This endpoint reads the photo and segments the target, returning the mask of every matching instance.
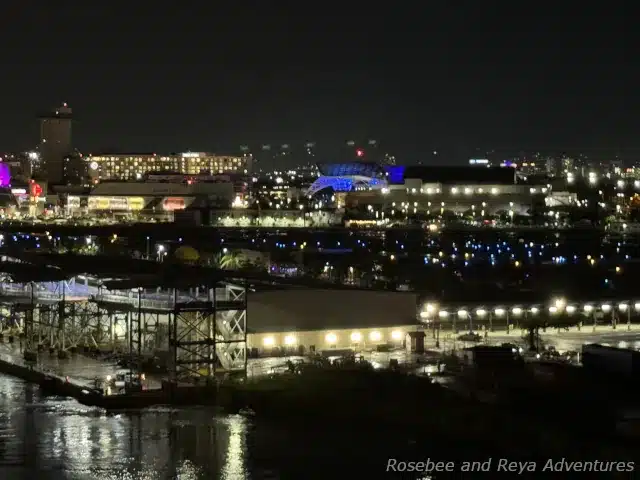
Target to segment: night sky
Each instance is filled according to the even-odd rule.
[[[363,142],[372,137],[404,163],[461,161],[477,149],[580,149],[593,152],[637,151],[639,106],[636,18],[631,9],[609,9],[614,2],[503,2],[455,1],[399,2],[415,8],[401,8],[390,2],[130,2],[32,1],[4,1],[1,10],[4,105],[0,135],[0,150],[22,150],[34,147],[38,139],[37,113],[67,101],[78,119],[74,129],[74,145],[86,153],[110,150],[142,152],[216,151],[237,153],[239,145],[288,144],[295,146],[313,140],[330,152],[351,139]],[[439,160],[433,160],[431,151],[438,150]],[[296,7],[269,8],[290,3]]]

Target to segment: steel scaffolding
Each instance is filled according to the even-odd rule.
[[[190,377],[211,379],[220,375],[246,375],[247,355],[246,349],[247,297],[247,287],[233,284],[224,284],[207,290],[206,301],[196,294],[192,301],[178,301],[178,290],[174,290],[174,311],[169,343],[172,355],[171,380],[178,382]]]
[[[77,287],[73,281],[30,283],[23,284],[4,282],[0,285],[0,332],[9,331],[12,336],[21,338],[26,358],[37,358],[37,352],[46,349],[65,357],[68,351],[86,347],[101,348],[128,354],[132,370],[141,371],[144,355],[169,353],[169,377],[177,382],[201,378],[212,379],[216,376],[246,374],[247,352],[247,287],[240,282],[232,284],[220,283],[214,288],[191,288],[187,291],[175,288],[169,291],[158,288],[154,291],[140,288],[117,291],[99,287],[89,287],[87,281]]]

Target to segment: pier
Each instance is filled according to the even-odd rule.
[[[175,383],[203,378],[207,381],[220,376],[246,375],[247,359],[246,342],[247,328],[247,285],[243,279],[227,279],[196,268],[178,267],[168,269],[152,262],[139,261],[138,269],[133,259],[113,260],[110,265],[99,264],[105,260],[81,256],[82,266],[74,256],[56,255],[43,256],[26,254],[13,257],[4,256],[0,266],[0,337],[7,342],[20,343],[25,360],[36,363],[41,356],[54,354],[63,359],[78,351],[105,351],[116,352],[129,358],[132,371],[141,372],[144,357],[163,356],[168,369],[168,378]]]

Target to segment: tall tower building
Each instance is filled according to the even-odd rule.
[[[65,158],[72,154],[72,111],[65,102],[62,106],[51,112],[40,117],[40,151],[42,163],[46,172],[47,180],[54,184],[63,182],[64,178],[64,168]]]

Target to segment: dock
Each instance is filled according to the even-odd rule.
[[[93,379],[81,374],[75,377],[63,374],[67,372],[80,371],[73,369],[74,363],[78,364],[87,363],[88,371],[97,365],[107,373],[114,365],[105,364],[87,357],[71,358],[77,362],[66,362],[67,368],[63,365],[50,364],[45,361],[31,362],[25,361],[11,345],[1,344],[0,349],[0,373],[12,376],[40,386],[46,394],[74,398],[83,405],[102,408],[109,410],[138,409],[162,405],[180,406],[193,405],[215,405],[218,399],[219,388],[211,386],[199,386],[177,385],[166,382],[151,381],[152,388],[141,392],[107,395],[103,391],[94,388]]]

